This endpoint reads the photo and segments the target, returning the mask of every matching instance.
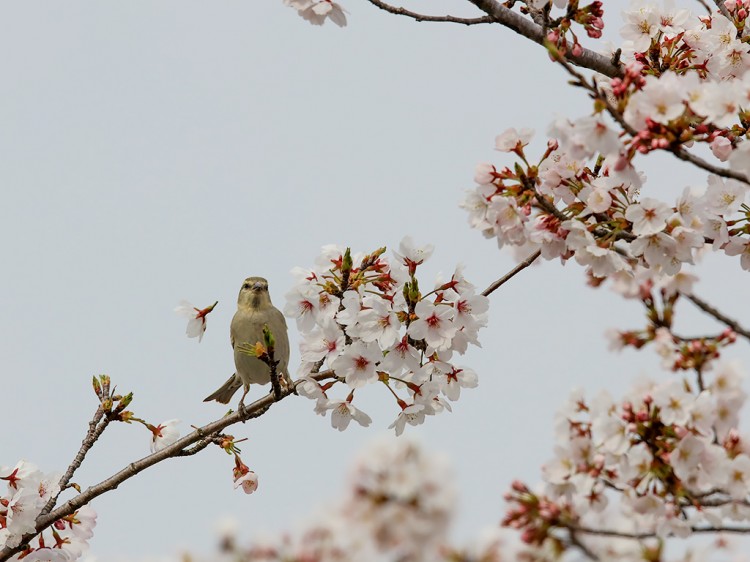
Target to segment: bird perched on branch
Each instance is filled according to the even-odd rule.
[[[286,322],[282,313],[272,305],[268,289],[268,281],[260,277],[249,277],[243,283],[238,298],[238,309],[232,320],[230,330],[230,340],[234,353],[236,372],[216,391],[207,397],[204,401],[215,400],[220,403],[227,404],[238,389],[244,385],[244,393],[239,404],[244,407],[244,399],[248,392],[250,384],[266,385],[271,381],[271,369],[268,363],[249,353],[248,349],[268,341],[268,334],[264,335],[265,325],[273,341],[273,355],[277,365],[277,373],[282,380],[289,381],[288,364],[290,352]]]

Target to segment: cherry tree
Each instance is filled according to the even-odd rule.
[[[646,325],[636,329],[624,327],[610,334],[612,348],[652,349],[661,357],[666,378],[639,382],[622,398],[576,389],[560,409],[554,429],[557,445],[541,471],[542,483],[513,482],[501,525],[517,531],[521,546],[507,549],[493,538],[473,550],[452,549],[440,541],[451,507],[451,493],[440,495],[441,472],[422,460],[414,445],[382,446],[376,458],[397,458],[379,473],[363,462],[353,495],[318,525],[284,541],[238,553],[250,560],[419,559],[475,560],[517,559],[665,560],[676,555],[667,546],[697,537],[750,534],[750,446],[738,426],[746,395],[742,388],[742,366],[722,360],[723,349],[750,337],[742,323],[693,292],[703,254],[713,252],[735,261],[738,276],[750,270],[750,140],[750,51],[745,27],[750,3],[740,0],[679,6],[645,1],[633,2],[618,21],[602,2],[469,0],[479,12],[474,18],[419,13],[377,0],[365,0],[378,9],[415,21],[504,27],[538,44],[569,77],[571,86],[592,101],[589,115],[560,118],[548,126],[546,150],[533,154],[529,144],[535,133],[520,123],[496,136],[497,161],[479,163],[473,172],[475,185],[462,202],[470,226],[518,256],[518,265],[481,292],[456,265],[449,279],[425,279],[419,267],[433,256],[433,246],[405,237],[397,250],[329,246],[299,269],[283,310],[302,336],[300,365],[293,385],[280,384],[271,332],[260,342],[249,342],[246,351],[267,363],[272,375],[272,393],[180,438],[175,420],[154,424],[134,415],[131,394],[118,394],[107,376],[93,378],[98,405],[79,451],[64,474],[47,474],[25,460],[0,470],[8,488],[0,498],[0,559],[74,560],[83,553],[95,527],[91,501],[165,459],[194,455],[214,444],[231,455],[234,486],[250,494],[259,487],[259,476],[242,460],[239,440],[225,430],[262,414],[294,393],[314,401],[314,412],[328,417],[335,430],[373,423],[356,399],[364,393],[377,393],[394,408],[390,429],[397,435],[442,413],[478,384],[480,376],[460,358],[471,345],[480,345],[480,332],[491,312],[491,295],[539,259],[582,265],[591,286],[609,288],[645,311]],[[153,453],[83,491],[73,484],[73,475],[111,423],[139,424],[147,430]],[[665,153],[694,167],[703,185],[686,189],[677,200],[665,200],[639,169],[651,153]],[[347,26],[347,6],[330,0],[284,0],[312,25]],[[714,333],[689,336],[678,331],[676,305],[688,301],[718,322]],[[202,308],[183,303],[178,311],[188,317],[188,336],[202,338],[214,305]],[[621,43],[615,47],[599,43],[605,24],[619,26]],[[402,502],[393,500],[402,479],[419,492]],[[394,486],[384,491],[372,484],[380,477]]]

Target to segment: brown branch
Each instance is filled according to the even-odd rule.
[[[224,439],[224,435],[219,435],[213,434],[202,439],[195,445],[193,447],[184,449],[175,455],[177,457],[181,457],[192,456],[205,449],[208,445],[213,444],[220,445]]]
[[[577,526],[570,526],[568,528],[577,532],[594,536],[599,536],[619,538],[635,540],[641,540],[659,536],[653,532],[644,532],[632,533],[607,529],[599,529]],[[750,534],[750,527],[716,526],[718,527],[690,527],[691,532],[696,534],[723,533]]]
[[[83,440],[80,448],[74,459],[60,480],[58,493],[51,497],[40,513],[42,515],[49,513],[55,505],[60,494],[66,489],[72,478],[76,470],[80,467],[88,452],[93,446],[111,421],[106,415],[100,404],[89,424],[89,428],[86,435]]]
[[[402,7],[397,7],[378,0],[366,0],[375,6],[392,14],[409,17],[419,22],[425,21],[430,22],[444,22],[462,24],[467,26],[481,24],[494,23],[495,19],[490,16],[485,16],[477,18],[464,18],[447,15],[443,16],[434,16],[417,13],[406,9]]]
[[[572,546],[576,547],[582,551],[585,556],[594,561],[597,562],[601,559],[585,545],[581,541],[578,536],[576,531],[570,527],[568,530],[569,535],[569,539]]]
[[[690,163],[708,172],[722,177],[734,179],[742,182],[746,184],[750,184],[750,179],[742,173],[732,170],[723,168],[710,163],[703,159],[680,147],[664,149],[673,153],[677,158]]]
[[[732,19],[730,14],[728,10],[725,6],[724,4],[724,0],[714,0],[714,2],[721,13],[723,15],[728,19],[730,20]],[[709,12],[710,14],[710,9]]]
[[[546,35],[543,27],[506,7],[495,0],[468,0],[473,4],[490,16],[498,23],[527,38],[538,44],[543,45]],[[623,76],[619,66],[614,64],[608,57],[587,49],[583,49],[583,53],[578,56],[569,55],[569,60],[574,64],[600,73],[611,78]]]
[[[525,259],[504,276],[494,282],[481,293],[483,296],[487,296],[504,284],[521,271],[531,265],[541,254],[541,250],[537,250],[537,251]]]
[[[161,450],[132,463],[110,477],[88,488],[48,514],[41,514],[37,517],[35,531],[23,536],[18,546],[13,548],[6,547],[0,550],[0,562],[6,561],[25,548],[29,541],[61,518],[72,514],[106,492],[112,491],[124,482],[150,467],[170,458],[189,455],[204,449],[210,442],[212,438],[231,425],[261,416],[276,402],[274,394],[271,393],[254,402],[248,407],[227,415],[196,430]],[[332,371],[325,371],[321,373],[315,373],[310,376],[317,380],[332,377]],[[294,387],[302,382],[298,380],[282,393],[282,400],[294,392]],[[196,446],[188,449],[192,445]]]
[[[428,16],[390,5],[378,0],[366,0],[373,5],[390,13],[410,17],[418,21],[449,22],[471,25],[483,23],[498,23],[527,38],[540,45],[544,45],[546,34],[543,26],[513,11],[495,0],[468,0],[489,16],[480,18],[460,18],[452,16]],[[582,54],[576,56],[569,52],[561,62],[570,72],[568,63],[597,72],[611,78],[622,76],[619,62],[584,48]],[[690,163],[710,173],[750,184],[750,179],[742,173],[715,165],[679,146],[665,148],[679,159]],[[582,85],[597,95],[606,105],[608,113],[632,136],[636,136],[638,131],[626,123],[622,116],[597,89],[582,79]],[[714,0],[723,14],[727,10],[720,0]]]
[[[684,294],[684,296],[702,310],[730,328],[736,333],[750,340],[750,331],[744,328],[736,321],[728,317],[706,302],[692,294]]]

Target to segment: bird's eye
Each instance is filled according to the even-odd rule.
[[[252,286],[248,283],[245,283],[243,286],[243,288],[247,289],[251,287]]]

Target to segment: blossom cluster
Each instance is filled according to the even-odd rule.
[[[0,550],[5,547],[14,548],[19,546],[28,534],[33,536],[20,553],[15,555],[11,560],[67,562],[78,559],[88,548],[88,541],[93,535],[93,529],[96,523],[96,512],[89,506],[84,506],[72,514],[61,518],[45,531],[36,534],[36,520],[48,502],[59,494],[61,473],[44,474],[34,464],[21,460],[13,468],[0,466],[0,479],[8,484],[4,494],[0,494]]]
[[[630,10],[625,13],[625,25],[622,30],[622,59],[625,64],[623,77],[613,79],[608,86],[614,103],[628,126],[632,128],[629,153],[673,148],[677,144],[707,143],[717,161],[729,163],[729,168],[746,181],[750,174],[750,145],[746,142],[748,130],[747,100],[750,93],[750,50],[743,38],[750,3],[742,0],[724,3],[724,13],[716,12],[707,17],[700,17],[685,9],[677,9],[672,3],[660,7],[650,2],[633,2]]]
[[[329,368],[333,380],[323,383],[310,378],[297,388],[301,394],[316,401],[316,412],[323,415],[330,410],[333,427],[344,430],[352,419],[364,427],[371,423],[370,417],[352,404],[356,391],[373,384],[382,383],[400,406],[400,413],[391,426],[400,435],[406,424],[419,425],[429,416],[451,409],[449,401],[459,400],[462,388],[474,388],[477,384],[477,375],[470,369],[452,364],[453,353],[464,354],[470,344],[479,346],[477,331],[486,324],[488,298],[476,293],[475,287],[465,279],[459,266],[448,281],[438,281],[434,289],[423,294],[416,276],[417,269],[433,252],[432,246],[416,247],[408,236],[401,243],[393,261],[384,257],[385,247],[367,255],[352,256],[349,249],[326,246],[313,269],[294,271],[298,282],[288,294],[284,313],[295,320],[303,339],[300,345],[302,363],[299,374],[304,377]],[[346,388],[348,395],[342,399],[334,399],[329,393],[335,385]]]
[[[524,149],[531,137],[531,132],[510,130],[497,137],[496,148],[518,154],[525,164],[499,170],[490,164],[479,164],[475,177],[478,186],[468,193],[461,206],[469,212],[470,225],[497,240],[500,247],[511,244],[530,254],[538,249],[546,259],[574,259],[594,277],[604,278],[620,273],[632,274],[637,265],[654,276],[675,275],[686,264],[695,264],[697,252],[708,245],[731,256],[741,255],[740,266],[750,271],[750,208],[744,203],[749,189],[747,184],[711,175],[703,194],[687,187],[673,205],[639,194],[643,179],[620,153],[620,142],[615,132],[607,128],[601,117],[587,117],[574,122],[559,121],[551,132],[563,140],[550,141],[539,165],[527,164]],[[597,142],[598,153],[585,148]],[[589,167],[589,160],[598,154],[597,162]]]
[[[588,402],[581,391],[575,391],[557,417],[555,457],[543,467],[544,490],[534,492],[521,482],[516,482],[506,498],[511,504],[503,524],[521,530],[524,542],[540,545],[548,541],[563,542],[566,533],[573,531],[595,552],[596,541],[589,542],[586,532],[597,528],[603,536],[601,525],[605,519],[624,536],[631,534],[643,539],[673,536],[686,537],[696,531],[719,530],[725,521],[750,522],[750,443],[737,430],[740,409],[747,397],[741,387],[742,376],[734,363],[719,365],[711,383],[702,390],[677,377],[660,384],[649,381],[640,384],[624,399],[616,402],[604,391]],[[644,546],[637,541],[630,541],[630,556]]]
[[[624,15],[621,76],[611,79],[599,78],[589,81],[570,68],[579,86],[586,88],[595,100],[594,115],[573,120],[559,119],[550,126],[548,147],[538,162],[531,162],[524,150],[531,140],[532,131],[510,129],[496,137],[496,150],[515,153],[521,160],[513,166],[499,169],[489,163],[479,164],[474,178],[478,185],[463,201],[471,225],[504,245],[519,247],[530,253],[539,248],[545,258],[575,259],[599,279],[640,266],[656,274],[674,275],[686,264],[694,264],[697,252],[705,247],[739,257],[742,269],[750,270],[750,208],[746,203],[750,173],[750,105],[750,48],[743,36],[750,3],[744,0],[723,3],[726,13],[716,12],[704,18],[668,3],[661,7],[652,2],[634,1]],[[657,150],[670,151],[712,173],[700,189],[687,188],[676,201],[666,202],[646,192],[644,175],[635,168],[635,156]],[[728,169],[706,163],[687,150],[698,142],[707,145],[718,163],[728,163]]]

